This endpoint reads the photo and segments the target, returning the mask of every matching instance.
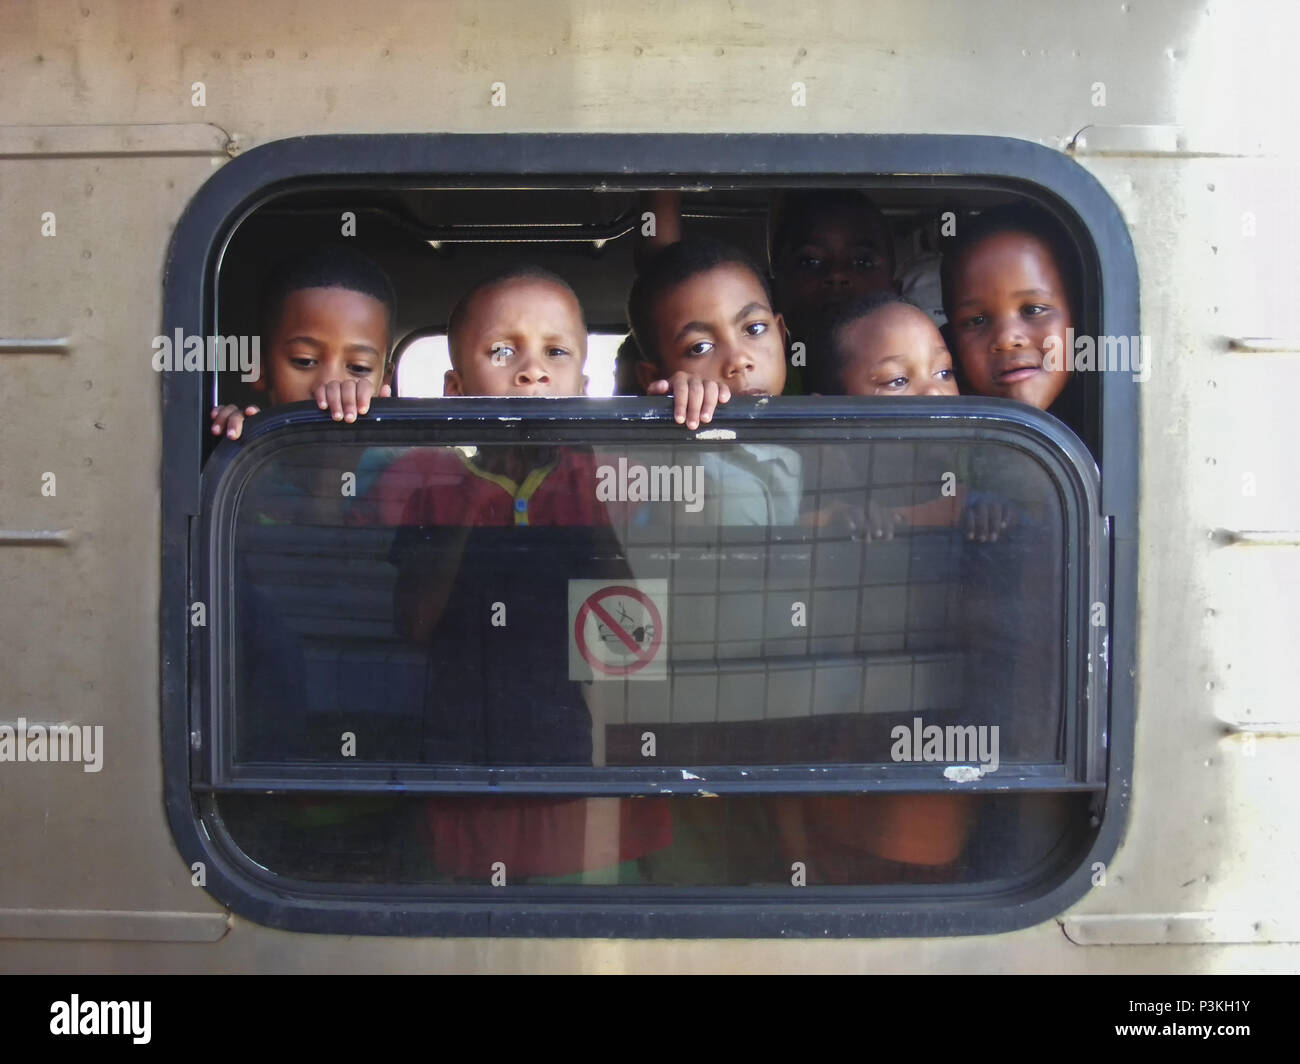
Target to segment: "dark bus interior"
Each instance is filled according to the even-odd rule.
[[[218,285],[217,324],[224,335],[256,334],[258,293],[273,265],[296,250],[347,240],[383,267],[393,281],[398,306],[393,348],[399,364],[408,343],[420,335],[443,332],[452,307],[475,281],[522,262],[546,267],[567,280],[580,297],[591,333],[626,334],[626,303],[641,251],[642,218],[650,203],[648,191],[613,188],[608,190],[477,188],[435,189],[314,190],[283,194],[253,211],[234,232],[222,258]],[[897,184],[865,190],[888,219],[894,243],[897,278],[919,283],[918,289],[902,283],[903,293],[942,323],[942,308],[937,303],[937,260],[945,242],[940,223],[946,211],[958,217],[1022,199],[1011,191],[974,186],[954,188],[931,181],[923,186]],[[739,247],[761,266],[767,263],[768,220],[783,188],[719,188],[681,193],[681,224],[683,237],[709,236]],[[1097,454],[1098,399],[1093,381],[1080,380],[1079,417],[1072,426]],[[1084,305],[1075,322],[1077,332],[1095,331],[1096,285],[1089,269],[1084,268]],[[234,375],[214,384],[214,401],[243,403],[254,398]],[[341,236],[345,212],[355,214],[355,236]],[[1083,263],[1091,262],[1087,247],[1080,246]]]

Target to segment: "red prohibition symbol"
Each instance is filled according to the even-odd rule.
[[[653,660],[661,645],[663,630],[661,615],[653,600],[639,589],[629,586],[619,585],[600,589],[588,597],[578,610],[574,630],[575,643],[581,655],[590,667],[606,675],[617,676],[630,675],[645,667]],[[614,664],[601,661],[585,637],[588,618],[593,615],[608,630],[623,650],[632,655],[632,660],[624,664]],[[624,611],[621,620],[615,618],[605,604],[618,597],[630,598],[643,606],[648,616],[648,622],[644,626],[629,625]],[[597,635],[594,642],[600,642],[601,637]]]

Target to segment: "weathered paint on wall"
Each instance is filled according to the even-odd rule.
[[[1078,160],[1103,181],[1129,220],[1141,269],[1143,330],[1153,338],[1157,360],[1142,390],[1141,506],[1138,757],[1129,836],[1098,887],[1060,922],[992,939],[860,942],[689,942],[395,941],[286,935],[240,921],[217,945],[5,941],[0,967],[214,970],[775,970],[1124,971],[1295,968],[1296,947],[1260,949],[1232,942],[1300,940],[1293,884],[1300,849],[1294,757],[1300,659],[1293,651],[1300,552],[1295,546],[1225,546],[1214,530],[1278,532],[1300,541],[1295,416],[1280,400],[1300,393],[1296,354],[1236,354],[1231,338],[1293,336],[1296,159],[1291,134],[1298,68],[1282,53],[1297,20],[1285,4],[1192,4],[842,3],[714,5],[321,3],[295,5],[97,2],[0,5],[0,113],[11,126],[84,126],[79,130],[0,130],[0,337],[69,337],[68,354],[0,354],[0,529],[71,529],[70,546],[0,548],[0,716],[105,725],[105,770],[91,776],[70,765],[0,771],[0,826],[10,870],[0,883],[0,934],[15,934],[12,909],[221,913],[175,855],[162,811],[157,662],[159,402],[148,343],[157,330],[162,265],[171,226],[202,181],[234,151],[273,139],[312,133],[376,131],[730,131],[997,133],[1062,147],[1089,125]],[[85,937],[126,936],[130,919],[103,915]],[[45,210],[57,213],[57,237],[40,236]],[[45,471],[57,473],[57,495],[41,495]],[[506,107],[491,106],[493,82],[504,82]],[[795,81],[806,88],[806,107],[792,106]],[[1118,950],[1074,943],[1139,942]],[[207,106],[191,106],[200,80]]]

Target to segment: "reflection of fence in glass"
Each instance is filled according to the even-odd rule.
[[[616,675],[583,691],[608,764],[644,764],[639,738],[644,725],[658,727],[657,764],[889,761],[891,728],[919,713],[938,724],[980,719],[1011,732],[1002,757],[1053,760],[1060,744],[1061,558],[1060,506],[1046,473],[1017,451],[991,444],[944,447],[893,442],[750,448],[720,445],[629,448],[622,455],[643,466],[702,464],[705,496],[733,500],[695,512],[622,500],[608,504],[609,543],[628,582],[662,581],[668,595],[661,627],[663,669],[629,683]],[[287,448],[258,471],[244,496],[236,545],[237,731],[241,758],[336,760],[341,730],[358,733],[358,760],[419,761],[440,694],[439,674],[452,666],[437,639],[424,646],[404,637],[394,622],[394,602],[401,580],[393,545],[406,532],[390,523],[372,525],[374,472],[399,454],[453,449]],[[519,526],[477,531],[520,562],[522,575],[483,599],[481,633],[456,633],[486,671],[516,669],[527,659],[552,683],[537,650],[557,636],[518,600],[531,595],[527,573],[549,567],[556,588],[584,575],[571,549],[597,543],[558,529]],[[999,543],[975,543],[963,535],[962,508],[974,484],[1012,505],[1022,518]],[[874,499],[906,518],[879,540],[863,519]],[[555,654],[555,690],[568,683],[573,649],[571,617]],[[347,463],[363,471],[355,499],[325,490]],[[945,502],[942,473],[957,469],[963,495]],[[552,551],[547,542],[568,543],[569,556]],[[610,649],[593,644],[594,657],[613,659]],[[467,576],[455,594],[477,593]],[[475,449],[463,448],[456,461],[471,462]],[[593,471],[610,456],[585,458]]]

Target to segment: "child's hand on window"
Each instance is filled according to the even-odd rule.
[[[677,371],[670,379],[653,381],[646,390],[648,395],[660,395],[671,394],[674,399],[674,420],[692,430],[710,421],[717,406],[728,402],[731,397],[731,391],[725,383],[693,376],[683,371]]]
[[[836,499],[816,510],[804,513],[801,518],[801,523],[805,526],[824,529],[827,535],[856,537],[865,525],[862,506]]]
[[[870,540],[893,540],[897,528],[910,524],[907,508],[888,506],[875,499],[868,499],[865,508],[860,504],[836,500],[816,511],[803,515],[802,524],[825,529],[829,535],[842,535],[857,539],[864,538]]]
[[[245,407],[242,411],[236,404],[226,404],[211,411],[212,426],[211,430],[214,435],[223,435],[232,440],[238,439],[242,432],[242,426],[245,418],[255,416],[259,411],[259,407],[252,405]]]
[[[972,495],[967,504],[963,517],[964,538],[969,541],[988,542],[996,542],[1002,534],[1015,523],[1015,512],[1008,503],[992,498]]]
[[[372,398],[391,398],[392,390],[390,384],[383,384],[377,394],[370,379],[348,380],[332,380],[319,385],[313,390],[313,397],[321,410],[329,412],[335,421],[355,422],[357,416],[368,413]]]
[[[372,398],[389,398],[392,394],[391,385],[383,384],[377,392],[369,379],[349,380],[326,381],[314,389],[313,396],[320,410],[329,412],[335,421],[354,422],[358,416],[368,413]],[[236,404],[227,404],[210,411],[213,435],[223,435],[232,440],[240,439],[244,420],[259,413],[260,408],[254,404],[241,409]]]
[[[869,540],[890,540],[894,538],[895,529],[908,523],[908,514],[906,508],[886,505],[874,498],[869,498],[867,507],[865,531]]]

